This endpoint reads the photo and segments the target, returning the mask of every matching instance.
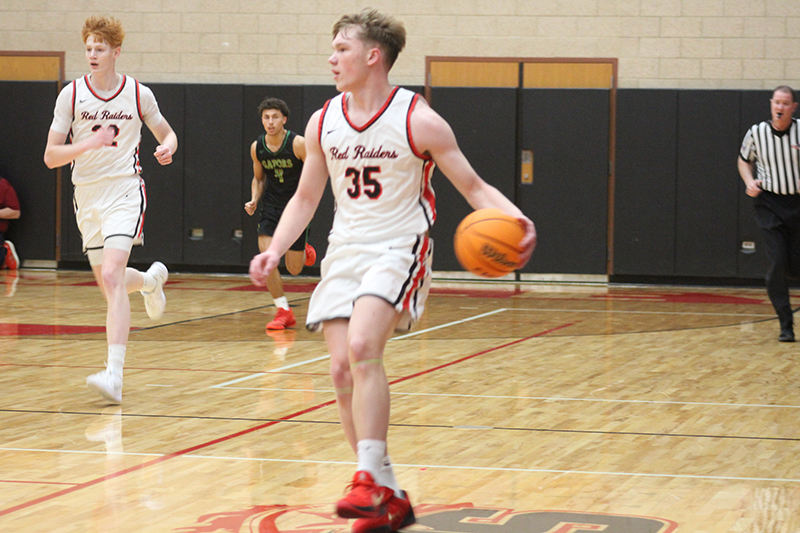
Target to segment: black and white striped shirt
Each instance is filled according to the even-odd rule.
[[[743,160],[755,163],[757,174],[755,178],[762,181],[761,189],[778,194],[787,195],[800,193],[800,119],[793,119],[789,129],[782,132],[776,132],[769,121],[762,122],[751,127],[745,135],[740,152],[740,156]]]

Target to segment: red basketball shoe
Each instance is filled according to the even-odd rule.
[[[316,260],[316,252],[314,248],[310,244],[306,243],[305,248],[305,266],[311,266],[315,264]]]
[[[387,487],[380,486],[375,483],[370,473],[363,471],[357,471],[349,488],[349,493],[337,503],[336,512],[341,518],[361,518],[378,519],[387,513],[386,503],[390,500],[393,494],[393,490]]]
[[[278,308],[277,312],[274,319],[266,325],[266,330],[281,330],[295,325],[296,321],[293,313],[291,309]]]
[[[368,518],[357,519],[352,528],[353,533],[393,533],[416,522],[414,512],[407,494],[404,490],[401,497],[397,497],[393,494],[387,505],[387,513],[377,518],[372,519]]]
[[[17,270],[19,266],[19,258],[17,253],[15,247],[11,241],[5,241],[4,244],[6,251],[5,263],[4,264],[6,269],[13,270]]]

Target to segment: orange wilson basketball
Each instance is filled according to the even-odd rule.
[[[515,218],[498,209],[485,208],[475,211],[463,219],[457,228],[454,239],[456,257],[464,269],[482,277],[493,278],[505,275],[515,270],[519,265],[521,251],[518,246],[524,235],[524,229]]]

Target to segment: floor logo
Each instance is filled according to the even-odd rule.
[[[677,530],[677,523],[660,518],[565,511],[519,511],[507,509],[476,507],[471,504],[437,505],[418,504],[414,506],[418,523],[403,530],[411,533],[415,531],[435,533],[569,533],[601,532],[606,533],[670,533]],[[349,533],[350,521],[333,516],[331,504],[300,506],[259,506],[236,512],[211,514],[200,517],[197,525],[174,530],[183,533]]]

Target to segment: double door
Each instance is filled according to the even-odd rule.
[[[478,174],[514,201],[536,224],[539,243],[532,259],[520,274],[564,274],[606,276],[612,270],[613,156],[613,130],[616,60],[570,60],[427,58],[426,94],[433,108],[451,124],[461,148]],[[434,269],[440,271],[460,270],[451,245],[456,225],[471,209],[441,173],[434,183],[439,216],[433,235],[437,242]]]

